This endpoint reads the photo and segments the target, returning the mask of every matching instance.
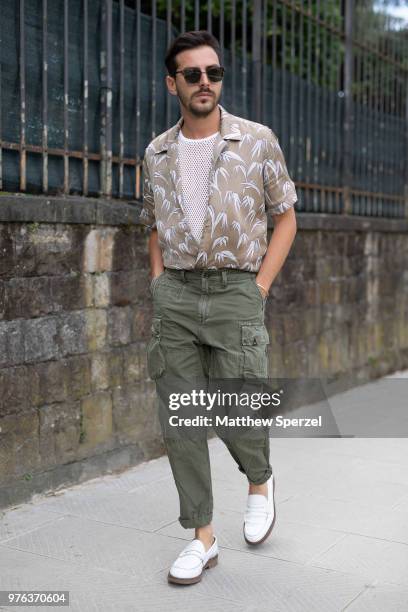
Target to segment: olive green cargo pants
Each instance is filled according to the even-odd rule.
[[[179,270],[166,268],[162,274],[153,279],[150,286],[153,300],[153,314],[151,335],[147,348],[148,375],[155,381],[158,398],[166,397],[165,391],[177,380],[193,388],[197,381],[217,379],[239,379],[249,382],[268,377],[268,352],[269,336],[264,323],[265,301],[255,281],[256,273],[234,269],[206,270]],[[212,521],[213,501],[210,464],[206,429],[198,436],[172,436],[165,421],[172,412],[164,400],[159,400],[159,411],[164,441],[180,501],[179,523],[185,528],[201,527]],[[260,484],[266,482],[273,471],[269,461],[269,430],[263,426],[257,435],[248,437],[248,431],[224,437],[215,429],[216,433],[223,440],[241,472],[247,476],[249,483]]]

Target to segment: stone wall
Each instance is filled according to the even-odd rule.
[[[155,407],[155,389],[146,372],[146,344],[150,336],[151,304],[149,289],[148,235],[138,223],[139,206],[122,203],[78,198],[50,198],[15,195],[0,197],[0,508],[29,500],[34,493],[44,492],[137,464],[164,453]],[[385,219],[344,218],[333,215],[298,214],[298,233],[287,262],[273,285],[267,304],[266,319],[270,336],[271,377],[337,377],[347,386],[365,378],[371,378],[408,366],[408,223]]]
[[[374,219],[363,228],[358,228],[359,219],[325,218],[320,214],[321,227],[312,222],[318,220],[298,214],[298,231],[294,244],[282,270],[273,284],[268,302],[267,317],[269,331],[272,339],[271,356],[273,374],[277,376],[310,377],[328,376],[341,379],[343,388],[364,380],[368,380],[408,366],[408,238],[405,222],[398,225],[390,220]]]
[[[155,418],[154,386],[147,376],[145,355],[150,323],[149,277],[146,233],[137,224],[137,209],[131,206],[76,200],[63,201],[20,198],[0,198],[0,464],[0,505],[4,506],[27,499],[35,492],[51,490],[62,484],[82,481],[111,470],[122,469],[163,453],[158,422]],[[20,220],[6,223],[7,216]]]

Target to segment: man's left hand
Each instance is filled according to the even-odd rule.
[[[268,294],[268,291],[267,293],[263,287],[262,287],[257,283],[256,283],[258,287],[264,298],[266,298]]]

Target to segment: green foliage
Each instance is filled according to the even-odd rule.
[[[313,0],[303,3],[303,15],[300,11],[301,3],[297,0],[295,9],[280,1],[270,0],[267,4],[267,20],[261,16],[261,30],[266,33],[266,63],[293,73],[314,84],[335,91],[344,89],[343,79],[345,54],[344,33],[345,24],[344,3],[340,0]],[[379,3],[375,0],[361,0],[354,3],[353,38],[353,53],[359,73],[355,72],[352,87],[352,94],[367,104],[373,105],[378,104],[392,109],[395,81],[403,88],[407,73],[391,66],[388,60],[389,55],[403,67],[408,68],[407,36],[406,31],[398,32],[391,29],[393,20],[376,9]],[[235,52],[238,57],[243,53],[243,2],[235,2]],[[231,49],[233,13],[233,1],[224,0],[224,47]],[[247,1],[246,45],[247,63],[252,63],[252,27],[254,3]],[[220,20],[221,0],[212,0],[211,5],[212,33],[220,40]],[[187,31],[195,29],[195,0],[186,0],[185,5],[185,27]],[[174,26],[179,29],[181,22],[181,2],[173,1],[171,19]],[[206,28],[208,8],[208,2],[199,2],[200,28]],[[157,0],[157,16],[165,21],[167,14],[167,0]],[[386,59],[376,53],[380,43],[386,50]],[[361,49],[360,42],[366,47]]]
[[[337,0],[328,0],[319,3],[320,10],[317,16],[317,0],[313,0],[311,7],[312,20],[308,15],[301,16],[300,11],[295,11],[280,2],[268,2],[267,20],[261,19],[261,27],[266,32],[267,46],[267,63],[274,61],[278,68],[285,69],[322,84],[334,83],[341,62],[343,45],[340,36],[332,36],[328,29],[318,25],[312,18],[316,17],[335,28],[340,28],[342,20],[341,13],[341,3]],[[235,48],[237,56],[243,53],[243,2],[235,2]],[[224,44],[228,50],[231,46],[231,41],[233,14],[233,3],[229,0],[224,0]],[[252,38],[253,2],[247,2],[246,48],[247,54],[247,61],[251,63],[252,55],[251,42]],[[215,36],[220,39],[220,25],[219,20],[221,9],[220,0],[212,0],[212,31]],[[194,0],[188,0],[185,4],[185,26],[187,31],[194,29]],[[181,2],[172,2],[172,22],[178,29],[181,22]],[[207,22],[208,2],[199,2],[201,28],[206,27]],[[157,15],[166,20],[167,0],[157,0]],[[330,49],[331,60],[330,65],[322,56],[322,36],[326,36],[327,45]],[[307,68],[307,57],[310,57],[313,68],[309,75]],[[276,57],[272,57],[272,45],[276,45]],[[292,27],[294,31],[294,52],[292,52]],[[300,34],[302,30],[302,47]]]

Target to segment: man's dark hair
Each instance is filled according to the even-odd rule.
[[[217,54],[220,64],[221,62],[221,52],[219,42],[211,33],[206,30],[198,30],[186,32],[178,36],[173,42],[167,51],[165,58],[165,65],[170,76],[174,77],[178,66],[175,58],[177,54],[183,51],[205,45],[213,48]]]

